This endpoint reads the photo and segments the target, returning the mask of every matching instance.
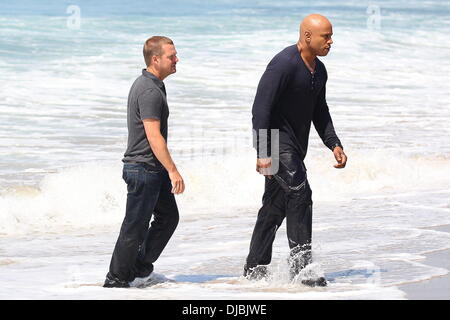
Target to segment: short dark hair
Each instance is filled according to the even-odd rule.
[[[157,56],[162,54],[162,45],[165,44],[172,44],[173,46],[173,42],[170,38],[163,36],[154,36],[148,39],[147,39],[144,45],[143,50],[144,59],[147,67],[151,65],[151,59],[153,56]]]

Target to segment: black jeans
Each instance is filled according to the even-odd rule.
[[[112,257],[108,276],[124,281],[131,281],[138,277],[148,276],[153,270],[153,264],[159,257],[175,230],[179,220],[179,215],[174,195],[171,192],[172,186],[166,170],[155,170],[146,164],[136,163],[125,163],[123,170],[123,178],[127,184],[127,194],[126,213]],[[152,215],[154,219],[148,228]]]
[[[259,265],[267,265],[271,262],[272,252],[272,247],[276,232],[286,217],[287,234],[290,250],[291,248],[289,262],[291,274],[295,275],[311,261],[312,217],[312,192],[306,177],[306,170],[301,159],[293,152],[280,153],[279,171],[270,179],[265,177],[265,191],[263,197],[263,205],[259,211],[251,240],[249,253],[246,262],[245,270],[253,268]]]

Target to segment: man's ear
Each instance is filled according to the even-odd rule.
[[[311,33],[310,31],[306,31],[304,32],[305,40],[308,44],[311,40]]]

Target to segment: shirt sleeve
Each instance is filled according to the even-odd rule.
[[[138,104],[140,115],[141,120],[150,118],[160,120],[162,112],[163,100],[161,93],[156,89],[150,88],[152,89],[148,89],[138,96],[137,102]]]
[[[290,75],[290,68],[289,63],[283,60],[281,56],[275,56],[267,67],[260,80],[252,109],[252,123],[255,137],[254,144],[259,158],[260,145],[261,141],[259,133],[260,129],[267,129],[267,135],[264,134],[267,145],[267,151],[270,152],[270,125],[271,113],[279,100],[288,83]]]
[[[326,86],[324,86],[319,94],[317,105],[314,110],[313,121],[315,127],[319,135],[323,142],[328,148],[332,150],[336,146],[342,147],[341,143],[335,132],[335,131],[329,110],[326,100]]]

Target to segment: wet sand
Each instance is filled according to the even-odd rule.
[[[428,265],[447,269],[449,272],[447,275],[430,279],[430,280],[411,283],[399,286],[399,289],[406,293],[406,298],[410,300],[450,300],[450,248],[445,250],[441,250],[425,254],[426,258],[423,263]],[[450,233],[450,225],[445,225],[443,226],[434,227],[428,229]]]

